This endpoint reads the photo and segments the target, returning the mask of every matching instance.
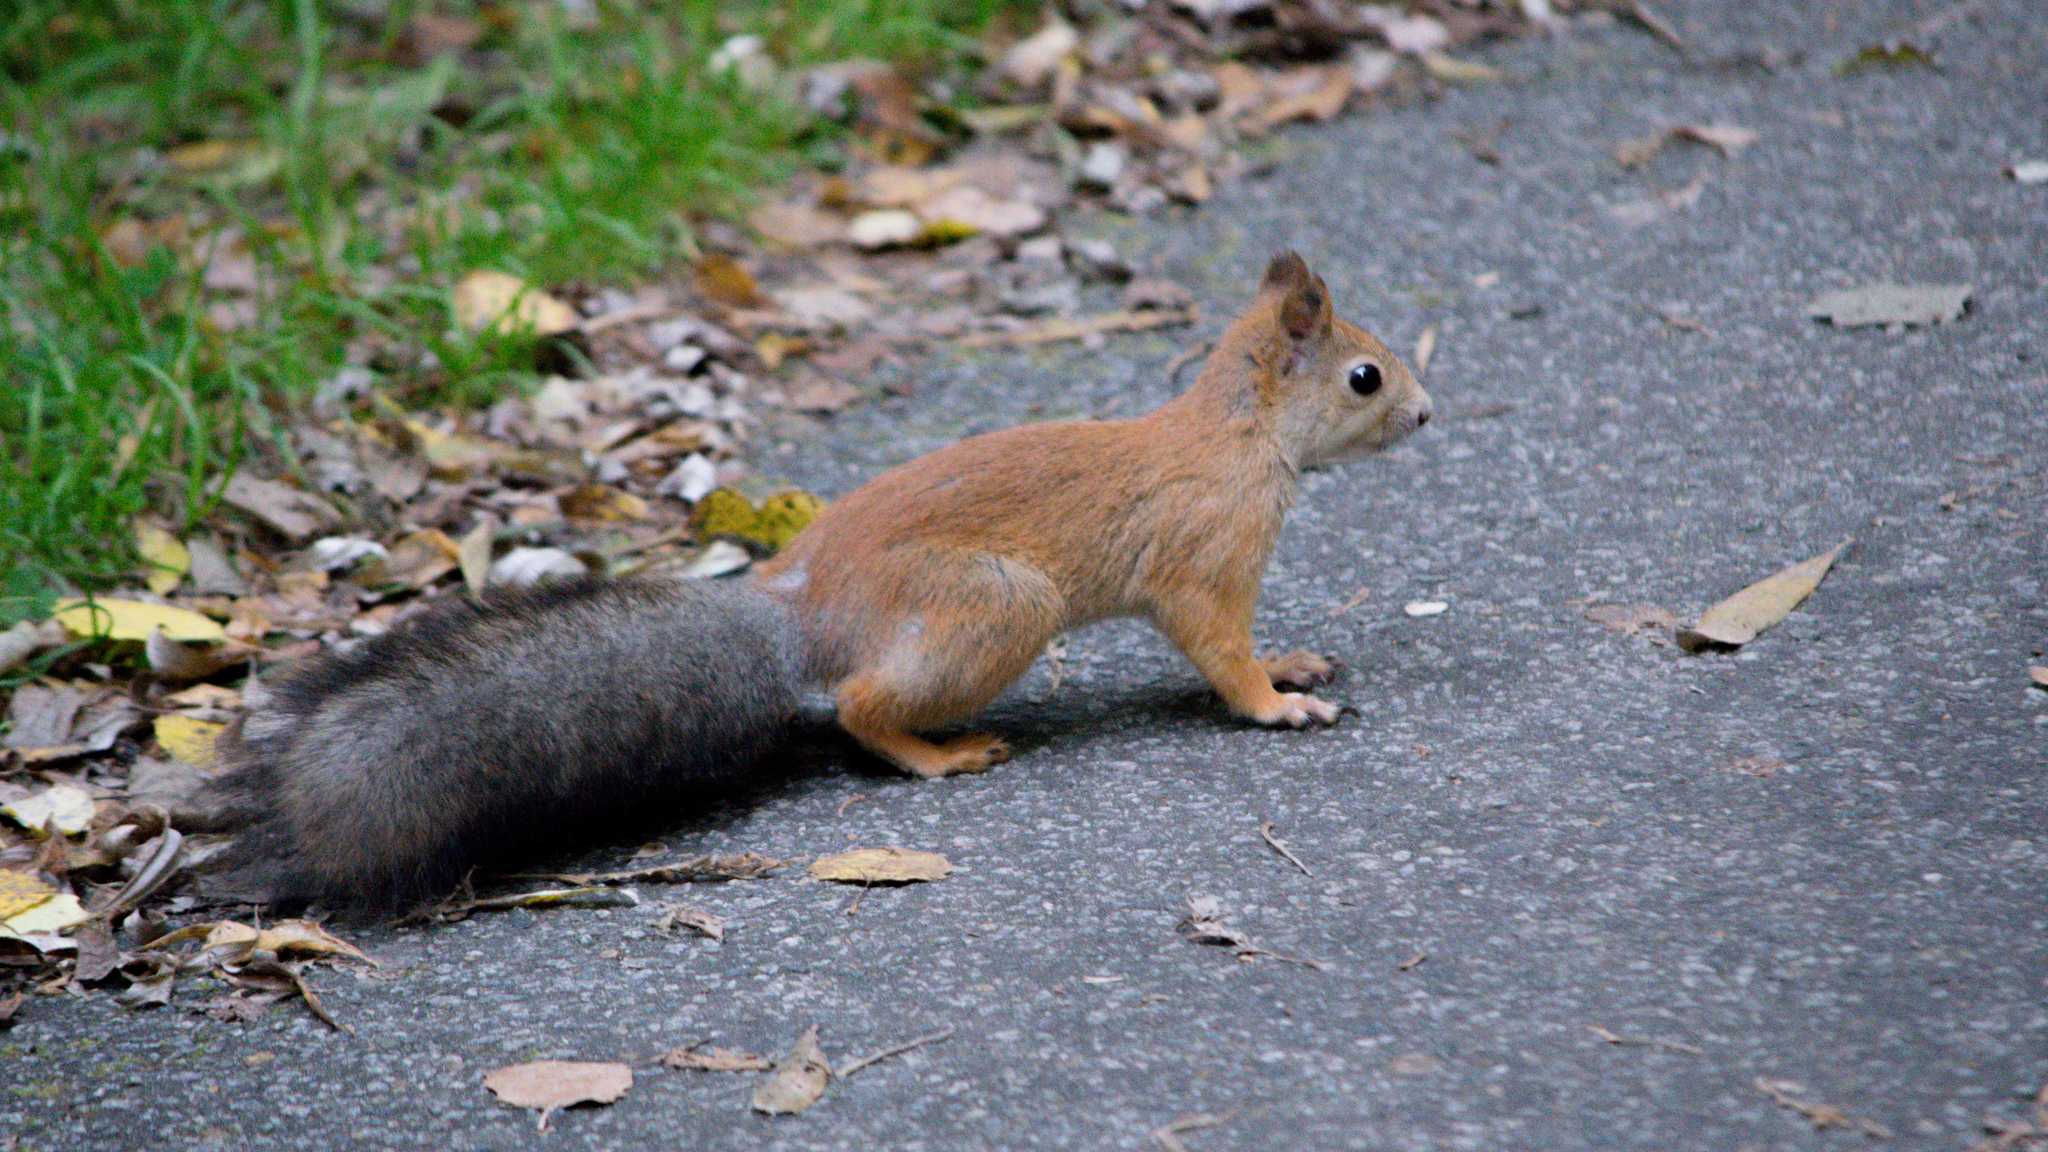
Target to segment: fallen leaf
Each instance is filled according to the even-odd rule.
[[[81,639],[99,637],[124,641],[145,641],[159,628],[167,639],[184,642],[223,641],[226,637],[223,627],[209,618],[187,609],[136,601],[101,598],[90,601],[75,599],[59,601],[54,616],[73,636]]]
[[[581,559],[560,548],[522,548],[513,549],[489,567],[487,583],[494,586],[529,587],[551,579],[572,579],[588,574],[589,568]]]
[[[217,959],[258,952],[314,958],[345,958],[376,967],[377,962],[359,949],[329,932],[319,924],[304,919],[289,919],[261,928],[225,920],[188,925],[156,938],[143,947],[148,950],[165,950],[177,944],[201,941],[200,953]]]
[[[340,513],[323,499],[295,487],[238,472],[228,483],[222,495],[226,503],[250,515],[295,543],[340,526],[342,519]]]
[[[818,858],[809,865],[808,874],[816,880],[857,884],[906,884],[943,879],[951,873],[953,867],[944,856],[937,853],[891,847],[859,849]]]
[[[1614,157],[1625,169],[1644,166],[1659,153],[1667,143],[1676,140],[1702,144],[1713,148],[1725,157],[1733,157],[1757,141],[1758,135],[1753,130],[1730,124],[1683,124],[1664,128],[1645,137],[1625,142],[1614,149]]]
[[[665,936],[672,936],[683,930],[691,931],[715,941],[722,941],[724,933],[724,923],[720,917],[704,910],[683,906],[674,906],[665,910],[653,926],[655,931]]]
[[[58,895],[60,890],[30,872],[13,869],[0,869],[0,923],[5,923],[20,914],[38,906]]]
[[[915,213],[901,209],[881,209],[862,213],[854,218],[847,227],[847,239],[856,247],[867,250],[875,250],[912,244],[924,233],[924,226]]]
[[[8,704],[6,735],[0,738],[0,746],[19,750],[63,747],[71,744],[75,722],[80,711],[91,698],[89,693],[69,684],[56,685],[24,684],[15,691]]]
[[[1191,324],[1199,318],[1194,308],[1182,310],[1151,309],[1118,311],[1079,319],[1055,319],[1030,327],[1000,332],[975,333],[962,337],[958,342],[959,346],[969,349],[1002,346],[1027,346],[1081,339],[1117,332],[1133,332]]]
[[[1668,639],[1680,625],[1678,618],[1666,608],[1651,604],[1603,603],[1589,606],[1584,613],[1586,619],[1610,630],[1626,635],[1649,632],[1653,639]]]
[[[458,563],[467,590],[472,597],[481,596],[489,581],[497,524],[487,517],[478,522],[464,537],[458,546]]]
[[[1062,61],[1078,47],[1081,36],[1071,25],[1055,17],[1038,31],[1014,44],[1002,55],[997,65],[998,74],[1025,90],[1035,90],[1049,80]]]
[[[39,837],[53,833],[63,836],[78,836],[90,827],[96,806],[89,792],[75,785],[60,784],[0,806],[0,813]]]
[[[1838,62],[1832,71],[1838,76],[1848,76],[1874,69],[1899,69],[1913,67],[1936,68],[1933,55],[1917,44],[1906,40],[1894,40],[1864,47],[1853,55]]]
[[[2028,672],[2033,686],[2048,691],[2048,667],[2040,666],[2030,666]]]
[[[40,651],[64,643],[65,631],[63,625],[54,621],[20,621],[0,634],[0,673],[6,673]]]
[[[774,1062],[763,1056],[720,1047],[693,1047],[675,1047],[661,1057],[663,1067],[678,1070],[696,1070],[718,1072],[766,1071],[774,1068]]]
[[[171,683],[181,683],[205,678],[246,656],[248,650],[238,645],[223,645],[204,642],[189,644],[172,640],[160,629],[152,632],[145,642],[145,656],[151,671],[159,680]]]
[[[1319,961],[1300,959],[1273,952],[1252,942],[1246,932],[1224,923],[1226,915],[1218,898],[1204,894],[1187,897],[1188,912],[1178,924],[1182,937],[1193,943],[1230,948],[1240,961],[1250,961],[1262,956],[1315,969],[1321,971],[1325,966]]]
[[[702,295],[720,304],[735,308],[756,308],[766,303],[766,299],[751,272],[733,257],[720,253],[709,253],[697,262],[693,274],[693,284]]]
[[[1964,284],[1939,284],[1907,285],[1879,282],[1852,289],[1822,294],[1807,305],[1807,315],[1828,320],[1836,326],[1847,328],[1884,325],[1928,325],[1953,321],[1962,315],[1972,294],[1972,286]]]
[[[1677,632],[1679,646],[1692,654],[1710,649],[1729,649],[1742,646],[1784,618],[1817,588],[1839,555],[1854,541],[1846,540],[1829,551],[1789,567],[1746,588],[1709,608],[1696,626]]]
[[[1269,87],[1269,93],[1277,91],[1279,95],[1243,119],[1240,125],[1245,132],[1256,135],[1295,121],[1327,122],[1339,115],[1355,87],[1350,71],[1343,66],[1304,69],[1298,74],[1281,78]]]
[[[213,762],[216,742],[226,728],[226,724],[200,720],[178,714],[158,716],[153,731],[158,743],[173,757],[188,764],[203,767]]]
[[[12,935],[17,938],[42,937],[58,935],[85,922],[91,918],[76,895],[66,892],[59,892],[26,908],[0,923],[0,936]]]
[[[1440,52],[1428,52],[1423,57],[1424,70],[1429,76],[1445,83],[1464,85],[1473,85],[1497,82],[1505,78],[1503,73],[1490,66],[1453,57]]]
[[[542,337],[558,335],[576,328],[580,319],[572,308],[545,292],[531,287],[518,277],[492,270],[476,270],[463,277],[455,286],[450,297],[456,326],[471,332],[491,331],[504,336],[525,330]]]
[[[757,1111],[772,1115],[799,1114],[811,1107],[824,1093],[831,1075],[830,1066],[819,1045],[817,1028],[814,1024],[801,1035],[788,1055],[777,1061],[774,1072],[757,1086],[752,1099],[752,1107]]]
[[[501,1101],[512,1106],[540,1111],[538,1127],[545,1131],[553,1111],[581,1104],[610,1104],[623,1097],[633,1084],[633,1072],[626,1064],[566,1061],[537,1061],[498,1068],[484,1075],[484,1085]]]
[[[1435,324],[1427,327],[1418,339],[1414,354],[1414,376],[1419,379],[1425,377],[1437,344],[1438,328]]]
[[[559,505],[564,516],[574,519],[592,520],[608,522],[629,522],[647,519],[649,509],[646,500],[613,486],[601,484],[585,484],[572,489],[559,497]]]
[[[1804,1085],[1790,1080],[1756,1077],[1753,1085],[1780,1106],[1799,1113],[1808,1120],[1816,1131],[1834,1128],[1856,1129],[1873,1138],[1886,1139],[1892,1135],[1887,1128],[1867,1118],[1852,1115],[1832,1105],[1812,1102],[1802,1098],[1807,1090]]]
[[[166,595],[176,588],[191,567],[191,554],[184,544],[172,533],[148,521],[138,520],[133,527],[137,553],[149,565],[145,580],[148,588],[158,596]]]

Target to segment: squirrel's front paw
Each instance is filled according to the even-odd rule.
[[[1255,717],[1257,722],[1266,726],[1304,728],[1312,724],[1335,725],[1340,713],[1338,707],[1311,695],[1296,693],[1283,693],[1278,695],[1276,703]]]
[[[1336,674],[1336,664],[1329,659],[1305,650],[1296,650],[1284,655],[1263,659],[1261,663],[1271,683],[1276,686],[1308,688],[1333,680]]]

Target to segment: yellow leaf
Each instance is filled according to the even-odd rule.
[[[531,287],[517,277],[490,270],[477,270],[465,276],[454,288],[452,303],[457,325],[472,332],[491,330],[503,335],[527,329],[540,336],[553,336],[576,328],[581,321],[573,309],[545,292]]]
[[[587,484],[576,487],[559,498],[562,515],[572,519],[595,520],[611,522],[627,522],[645,519],[649,512],[646,500],[613,486],[600,484]]]
[[[25,936],[57,933],[82,923],[91,918],[76,895],[68,893],[59,893],[11,917],[0,923],[0,934],[11,933]]]
[[[953,868],[943,855],[924,851],[885,847],[859,849],[819,858],[809,866],[809,874],[815,879],[834,882],[862,884],[905,884],[943,879]]]
[[[91,825],[95,806],[90,794],[75,785],[61,784],[0,806],[1,813],[39,836],[51,832],[67,836],[82,834]]]
[[[146,582],[151,591],[159,596],[168,595],[189,571],[191,562],[189,550],[176,536],[159,526],[144,520],[137,520],[133,528],[138,554],[149,566]]]
[[[179,641],[220,641],[226,638],[221,625],[198,613],[170,606],[134,601],[102,598],[89,602],[78,598],[59,601],[55,616],[73,636],[81,638],[105,637],[117,640],[145,641],[154,629],[161,627],[168,639]]]
[[[1678,631],[1677,638],[1681,647],[1690,653],[1716,647],[1739,647],[1782,620],[1817,588],[1839,555],[1854,541],[1846,540],[1829,551],[1789,567],[1746,588],[1709,608],[1695,627]]]
[[[189,764],[202,767],[209,765],[214,759],[216,741],[227,725],[176,714],[159,716],[154,724],[154,734],[159,744],[175,758]]]
[[[0,870],[0,922],[5,922],[55,896],[58,890],[42,881],[32,873],[14,870]]]

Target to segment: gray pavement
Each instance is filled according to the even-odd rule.
[[[1174,1119],[1211,1112],[1223,1122],[1181,1137],[1190,1148],[1853,1148],[1866,1136],[1814,1128],[1754,1086],[1767,1076],[1886,1128],[1893,1148],[1967,1149],[1988,1113],[2017,1119],[2048,1077],[2048,694],[2026,687],[2048,630],[2048,191],[2002,178],[2004,162],[2048,155],[2048,18],[2032,0],[1992,0],[1931,38],[1940,69],[1832,76],[1833,62],[1945,7],[1935,4],[1667,3],[1693,46],[1690,62],[1626,26],[1491,53],[1516,79],[1286,137],[1270,174],[1235,185],[1189,220],[1087,223],[1183,281],[1221,318],[1275,247],[1302,248],[1353,315],[1403,350],[1440,325],[1430,382],[1442,420],[1388,456],[1309,479],[1268,579],[1262,636],[1339,655],[1351,669],[1327,694],[1360,712],[1333,732],[1271,733],[1230,724],[1191,670],[1144,629],[1116,624],[1074,635],[1064,685],[1037,670],[992,716],[1020,754],[988,776],[923,784],[883,775],[825,737],[794,756],[789,778],[660,836],[675,852],[746,849],[800,859],[858,844],[941,850],[960,870],[942,883],[865,894],[786,877],[724,887],[642,888],[643,908],[488,915],[449,927],[355,931],[383,971],[315,978],[348,1037],[286,1006],[247,1026],[90,1000],[32,1002],[0,1043],[0,1129],[23,1148],[261,1147],[1134,1148]],[[830,493],[953,436],[1032,418],[1135,413],[1165,397],[1169,338],[944,362],[919,371],[916,391],[786,435],[788,475]],[[540,1057],[641,1060],[691,1040],[777,1053],[811,1022],[839,1060],[948,1026],[953,1037],[838,1082],[807,1115],[772,1120],[747,1111],[752,1077],[646,1069],[621,1103],[559,1116],[547,1137],[479,1085],[490,1067]],[[1692,658],[1584,621],[1583,598],[1658,603],[1684,614],[1851,535],[1858,541],[1807,607],[1738,655]],[[1842,332],[1801,315],[1812,294],[1873,279],[1972,282],[1971,313],[1937,330]],[[1711,120],[1755,128],[1760,142],[1732,160],[1689,146],[1625,173],[1608,150],[1665,122]],[[1213,894],[1256,942],[1323,970],[1183,942],[1174,927],[1189,894]],[[689,902],[727,919],[723,945],[654,934],[661,901]],[[1631,230],[1609,208],[1707,177],[1694,205]],[[1494,168],[1452,138],[1502,123]],[[1766,45],[1796,56],[1772,74],[1727,59]],[[1260,840],[1267,819],[1315,874],[1298,873]],[[1670,303],[1708,331],[1670,328],[1649,307]],[[1410,620],[1402,603],[1447,600],[1444,616]],[[1766,777],[1732,767],[1749,756],[1784,762]],[[1593,1029],[1674,1046],[1609,1045]]]

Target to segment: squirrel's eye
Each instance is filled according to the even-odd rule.
[[[1382,375],[1378,367],[1370,363],[1364,363],[1352,368],[1349,377],[1349,384],[1353,391],[1360,396],[1371,396],[1381,387]]]

